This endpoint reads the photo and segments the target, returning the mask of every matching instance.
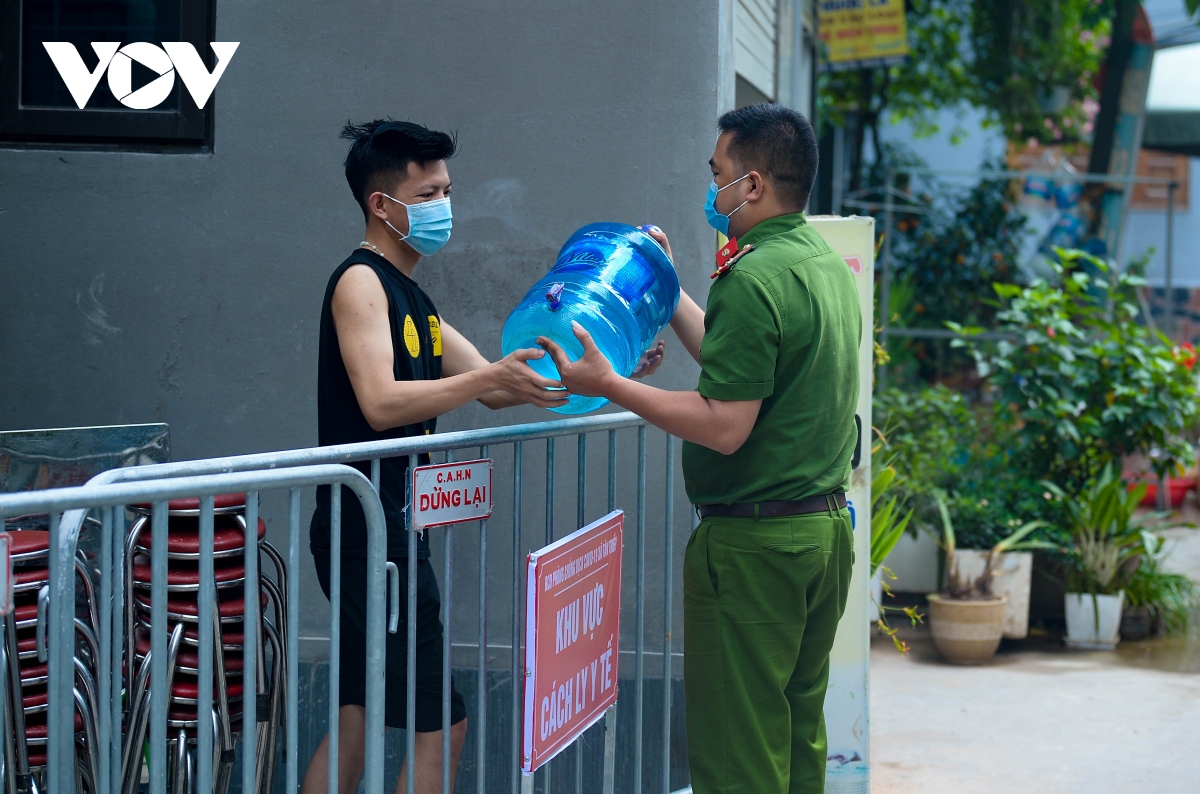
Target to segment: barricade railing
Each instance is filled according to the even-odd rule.
[[[529,537],[525,534],[521,503],[527,481],[522,467],[526,443],[545,441],[546,479],[545,542],[555,540],[555,443],[562,437],[575,436],[578,473],[575,528],[585,523],[587,484],[587,435],[593,433],[607,433],[608,450],[607,505],[609,511],[617,507],[618,474],[617,457],[617,432],[626,429],[637,429],[637,446],[634,569],[635,604],[633,640],[634,690],[618,701],[633,708],[632,791],[643,792],[643,713],[646,646],[645,603],[647,424],[631,413],[618,413],[548,422],[436,434],[431,436],[254,454],[117,469],[99,475],[73,497],[48,496],[59,492],[39,492],[17,495],[25,513],[44,505],[47,510],[71,508],[52,529],[59,559],[71,559],[77,549],[80,531],[89,509],[108,506],[102,518],[110,523],[117,520],[114,507],[135,498],[144,501],[152,498],[135,489],[142,487],[150,489],[155,500],[168,498],[164,494],[196,496],[201,478],[227,476],[227,480],[204,481],[204,493],[212,494],[224,489],[261,490],[273,470],[283,470],[287,478],[299,476],[292,471],[294,467],[317,467],[323,473],[329,464],[369,463],[370,485],[377,491],[380,477],[380,460],[405,456],[412,471],[420,455],[445,452],[448,462],[461,450],[478,450],[479,457],[487,457],[499,445],[510,445],[513,457],[513,486],[511,503],[513,590],[512,594],[511,665],[513,687],[509,757],[511,773],[509,784],[512,793],[532,789],[532,780],[523,781],[519,769],[521,746],[522,617],[524,613],[521,584]],[[289,510],[288,566],[293,573],[288,579],[286,601],[289,618],[285,642],[287,665],[287,689],[284,738],[286,765],[284,792],[292,794],[298,790],[298,723],[298,651],[300,542],[299,527],[300,492],[293,490]],[[480,565],[478,575],[479,613],[477,660],[477,713],[473,715],[478,792],[484,792],[487,765],[488,639],[488,579],[485,563],[488,559],[488,521],[479,522],[478,549]],[[672,637],[671,627],[673,604],[672,594],[674,575],[672,530],[664,533],[664,563],[662,659],[663,692],[661,738],[661,780],[651,790],[670,792],[671,753]],[[406,763],[407,791],[415,791],[415,667],[417,532],[408,531],[407,663]],[[452,626],[451,622],[454,588],[454,571],[451,541],[452,532],[443,532],[442,550],[443,618],[445,622],[442,671],[443,683],[443,764],[442,791],[449,792],[450,733],[449,728]],[[329,710],[330,755],[329,792],[336,792],[337,748],[338,608],[335,600],[331,605],[330,630],[330,687]],[[51,743],[64,758],[70,747],[70,670],[60,668],[64,663],[61,659],[51,670],[52,692],[67,691],[67,699],[57,698],[58,710],[52,713]],[[68,639],[73,601],[63,596],[69,585],[69,577],[62,573],[56,582],[57,603],[52,610],[52,637]],[[385,607],[384,562],[371,556],[368,608],[374,617],[370,625],[382,624]],[[605,732],[602,790],[608,794],[615,790],[615,714],[610,712],[602,724]],[[674,452],[674,439],[666,435],[664,490],[665,495],[664,524],[673,528]],[[378,758],[382,748],[383,730],[372,731],[371,725],[380,725],[381,715],[370,721],[372,710],[382,712],[383,698],[368,697],[368,759]],[[152,735],[151,794],[164,794],[166,783],[161,751],[154,748]],[[366,791],[382,791],[383,763],[374,765],[368,760],[366,771]],[[581,748],[578,741],[574,749],[575,791],[581,793],[583,789]],[[331,601],[337,597],[338,554],[331,554]],[[104,689],[106,694],[119,701],[120,670],[114,670],[112,682]],[[365,481],[358,472],[344,482],[363,500],[361,489]],[[100,775],[103,781],[115,780],[120,768],[110,759]],[[70,781],[65,773],[55,777],[57,784],[51,794],[68,790]],[[254,787],[248,763],[243,767],[243,790],[248,792]],[[118,549],[105,547],[102,567],[117,563],[109,555],[118,553]],[[4,500],[13,497],[0,497],[0,515],[18,509]],[[244,757],[253,757],[253,734],[248,731],[250,747],[243,747]],[[116,594],[102,586],[101,600],[113,598]],[[107,649],[113,648],[114,637],[110,634],[103,645]],[[119,794],[119,788],[102,788],[103,794]],[[539,788],[544,792],[550,792],[548,776]],[[111,715],[105,725],[111,733],[114,725]],[[380,509],[378,498],[376,494],[371,501],[375,509]],[[407,513],[411,531],[412,507],[411,501]],[[232,477],[239,473],[252,473],[251,477]],[[254,526],[255,517],[248,516],[248,526]],[[373,674],[369,680],[379,680],[382,692],[381,672],[377,679]],[[335,501],[333,522],[337,520],[338,512]],[[70,497],[81,500],[77,505],[69,502]],[[69,646],[68,641],[56,641],[59,646]],[[372,536],[372,543],[387,543]],[[327,473],[323,484],[333,482]],[[166,634],[156,640],[162,646]],[[378,664],[384,664],[381,648]],[[335,500],[340,489],[332,488]],[[320,479],[315,470],[308,475]],[[300,487],[276,484],[272,487]],[[630,649],[623,649],[622,656]]]
[[[82,486],[0,495],[0,524],[6,515],[47,514],[49,518],[49,598],[45,647],[41,647],[42,616],[39,611],[39,652],[48,654],[46,789],[55,792],[75,792],[78,777],[74,753],[76,618],[75,564],[80,528],[89,511],[101,512],[96,647],[95,732],[87,739],[96,775],[89,780],[95,791],[111,794],[137,789],[138,781],[126,773],[140,767],[141,742],[122,735],[123,704],[130,704],[135,691],[132,652],[126,658],[127,634],[122,589],[127,560],[125,514],[127,505],[150,503],[150,618],[149,677],[139,676],[138,690],[149,686],[149,728],[150,792],[166,794],[168,703],[173,695],[167,661],[175,660],[184,626],[179,622],[168,652],[168,500],[199,497],[197,611],[195,791],[213,791],[218,767],[228,771],[233,759],[229,721],[217,731],[213,699],[225,702],[223,670],[214,670],[214,643],[226,643],[220,623],[215,621],[217,592],[214,574],[214,495],[245,491],[243,601],[242,791],[251,792],[263,788],[256,779],[260,714],[258,689],[265,649],[259,649],[258,614],[262,582],[259,571],[257,537],[259,492],[281,489],[290,491],[289,520],[292,540],[299,536],[300,489],[330,484],[337,508],[343,485],[360,501],[366,521],[368,587],[381,593],[385,587],[386,527],[382,508],[374,488],[361,473],[346,465],[322,465],[212,474],[192,473],[205,466],[195,465],[172,478],[91,483]],[[381,698],[367,701],[365,754],[367,790],[383,790],[383,702]],[[381,690],[384,684],[384,602],[382,598],[367,604],[366,681]],[[272,663],[276,668],[286,660],[289,695],[297,682],[294,654],[275,644]],[[294,641],[298,592],[292,575],[285,599],[274,594],[277,609],[282,599],[292,620],[288,632]],[[178,743],[174,791],[178,791],[188,744],[185,731]],[[332,532],[334,578],[340,541],[340,509],[334,509]],[[7,790],[33,790],[29,780],[16,781],[17,769],[6,769]],[[284,716],[293,734],[297,705],[290,697]],[[331,615],[331,634],[336,642],[337,608]],[[22,690],[17,688],[14,709],[20,709]],[[214,731],[206,729],[209,716],[213,716]],[[336,773],[335,752],[329,766]],[[213,747],[219,733],[221,748]]]

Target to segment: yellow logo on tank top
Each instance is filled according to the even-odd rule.
[[[428,315],[428,320],[434,356],[442,356],[442,338],[439,319],[436,315]]]
[[[413,358],[417,358],[420,353],[420,339],[414,322],[410,315],[406,315],[403,330],[404,341],[408,351]]]

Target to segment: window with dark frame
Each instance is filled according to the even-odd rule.
[[[176,75],[170,95],[150,111],[126,108],[113,96],[106,79],[102,76],[85,108],[78,108],[42,42],[72,42],[88,70],[94,70],[99,62],[90,42],[153,43],[178,41],[191,42],[209,70],[215,66],[215,57],[208,43],[214,39],[215,0],[0,0],[0,146],[56,147],[204,152],[212,149],[214,95],[199,109]],[[132,67],[132,87],[134,91],[160,76],[134,60]]]

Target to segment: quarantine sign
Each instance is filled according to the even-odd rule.
[[[418,467],[413,470],[413,527],[418,530],[428,527],[480,520],[490,516],[492,509],[492,459],[475,460]]]
[[[530,774],[564,749],[603,716],[605,711],[616,702],[622,548],[624,512],[617,511],[528,556],[522,771]]]

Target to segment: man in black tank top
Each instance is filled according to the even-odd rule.
[[[412,275],[422,256],[435,253],[450,236],[450,180],[445,160],[455,153],[454,138],[407,122],[376,121],[360,125],[347,125],[341,136],[353,141],[345,163],[347,181],[366,218],[365,240],[330,276],[321,310],[318,386],[319,444],[328,445],[433,434],[439,415],[476,400],[494,409],[522,404],[552,407],[566,399],[557,382],[540,377],[524,362],[545,355],[541,349],[519,351],[490,364],[469,341],[447,324]],[[365,518],[356,497],[344,488],[341,501],[341,575],[339,792],[353,794],[363,770],[366,698],[377,693],[365,692],[366,558]],[[428,561],[428,540],[422,540],[418,549],[416,745],[416,792],[441,791],[442,628],[437,584]],[[388,526],[388,559],[399,560],[401,601],[408,596],[407,538],[404,519],[407,461],[404,457],[381,460],[379,493]],[[385,722],[389,727],[405,727],[407,606],[401,603],[399,630],[386,636]],[[329,597],[331,495],[329,486],[319,489],[310,532],[310,544],[322,589]],[[463,698],[451,685],[451,776],[455,773],[467,726]],[[302,788],[303,794],[319,794],[327,789],[328,736],[311,759]],[[357,465],[369,477],[369,463]],[[403,773],[396,791],[403,791]]]

